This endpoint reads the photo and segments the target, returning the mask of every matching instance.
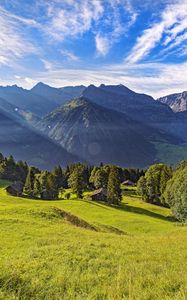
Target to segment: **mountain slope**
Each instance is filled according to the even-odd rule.
[[[165,137],[159,131],[135,121],[124,114],[108,109],[91,102],[84,97],[79,98],[71,101],[48,115],[38,126],[38,128],[48,134],[53,139],[60,144],[70,152],[81,156],[91,163],[101,163],[99,162],[119,164],[123,166],[136,167],[144,167],[154,162],[156,151],[151,141],[153,140],[162,141]],[[167,141],[172,140],[170,136]]]
[[[132,118],[136,120],[142,121],[148,124],[154,124],[166,121],[166,118],[172,118],[173,114],[171,109],[167,106],[161,103],[157,102],[150,96],[136,93],[132,91],[126,87],[122,85],[110,85],[108,86],[103,84],[99,87],[95,87],[94,85],[90,85],[83,93],[83,95],[92,101],[96,103],[105,107],[109,108],[128,114]]]
[[[57,105],[61,105],[65,102],[72,99],[73,98],[79,97],[85,89],[87,87],[80,85],[82,86],[69,86],[61,88],[55,88],[47,85],[41,82],[40,82],[31,89],[31,92],[35,94],[46,98],[51,101],[51,100],[57,104]]]
[[[8,102],[14,106],[26,111],[28,111],[35,114],[39,116],[43,116],[53,110],[58,106],[55,102],[40,95],[36,95],[30,91],[14,85],[15,86],[12,86],[0,87],[0,97],[4,99]]]
[[[12,154],[17,160],[26,160],[29,164],[37,166],[43,168],[50,168],[57,164],[61,164],[66,165],[67,163],[71,163],[79,159],[75,156],[70,154],[60,146],[56,144],[48,138],[37,132],[31,128],[20,122],[12,116],[4,111],[0,110],[0,150],[4,155],[8,155]]]
[[[166,104],[175,112],[179,112],[186,111],[187,109],[187,91],[183,91],[185,92],[173,94],[163,97],[156,99],[160,102]]]
[[[158,101],[156,101],[151,97],[147,95],[135,93],[122,85],[112,86],[101,85],[100,87],[96,87],[92,85],[86,89],[83,93],[86,97],[92,101],[105,107],[110,108],[122,112],[126,114],[131,118],[144,124],[158,129],[164,131],[170,135],[173,135],[174,138],[179,139],[186,141],[187,139],[187,123],[181,123],[181,121],[178,117],[172,110],[169,106]]]

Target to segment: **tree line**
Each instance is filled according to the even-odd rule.
[[[23,184],[23,195],[26,197],[42,199],[58,199],[59,195],[63,193],[63,198],[70,199],[70,193],[64,190],[69,187],[76,194],[78,198],[82,198],[84,192],[102,188],[106,190],[108,203],[113,204],[119,204],[121,197],[121,190],[120,186],[122,181],[128,179],[137,184],[137,192],[142,198],[146,202],[171,208],[174,217],[180,221],[187,221],[187,160],[177,164],[175,168],[162,164],[157,164],[150,166],[147,170],[131,169],[123,168],[111,165],[103,165],[102,163],[98,166],[94,166],[78,163],[70,165],[64,168],[60,166],[55,167],[52,171],[40,170],[35,167],[30,167],[26,162],[20,161],[16,162],[12,156],[5,157],[0,153],[0,178],[12,181],[21,181]]]
[[[51,171],[44,170],[40,170],[37,168],[28,166],[26,162],[20,161],[16,162],[11,155],[7,158],[0,154],[0,178],[12,181],[19,181],[23,182],[23,195],[30,198],[47,199],[58,199],[59,195],[63,193],[63,197],[67,199],[71,196],[69,192],[62,193],[69,187],[76,194],[78,198],[82,198],[84,191],[92,190],[102,188],[107,191],[107,201],[112,204],[118,204],[121,199],[121,192],[120,185],[123,180],[129,179],[135,182],[145,173],[143,170],[122,168],[111,165],[103,165],[102,163],[98,166],[94,166],[78,163],[69,165],[65,168],[58,166]]]
[[[164,164],[156,164],[151,166],[146,172],[144,176],[140,177],[137,184],[137,192],[142,198],[145,201],[153,204],[160,205],[171,208],[173,216],[178,220],[183,222],[187,221],[187,161],[181,161],[173,170],[171,167]]]

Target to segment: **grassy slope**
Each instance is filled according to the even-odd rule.
[[[9,197],[1,187],[0,192],[0,221],[1,225],[0,238],[0,299],[61,299],[65,300],[78,299],[82,300],[101,299],[165,300],[174,299],[184,300],[187,296],[186,276],[187,272],[186,266],[187,252],[187,227],[174,224],[167,218],[169,210],[144,203],[139,199],[134,199],[134,191],[127,192],[120,209],[109,207],[103,204],[76,200],[46,201],[40,201]],[[77,227],[64,221],[59,215],[55,214],[54,207],[61,208],[78,216],[98,228],[98,232]],[[113,227],[123,231],[125,235],[118,235]]]
[[[157,159],[161,162],[174,165],[182,160],[187,158],[187,143],[186,143],[179,145],[175,145],[164,143],[154,143],[155,147],[158,152],[157,155]]]

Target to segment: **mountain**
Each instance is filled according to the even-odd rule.
[[[91,85],[83,91],[83,95],[92,101],[104,107],[112,109],[126,114],[132,119],[140,122],[143,124],[162,130],[171,135],[175,138],[181,139],[185,141],[187,140],[187,126],[186,122],[181,124],[181,121],[168,105],[155,100],[150,96],[143,94],[139,94],[132,91],[126,87],[122,85],[110,85],[108,86],[103,84],[98,87]]]
[[[109,109],[103,107],[94,103],[82,96],[67,103],[48,115],[38,124],[38,128],[49,135],[54,140],[64,147],[68,151],[85,158],[88,162],[96,164],[101,162],[117,164],[122,166],[135,167],[143,167],[147,166],[155,161],[156,151],[152,142],[155,141],[163,141],[172,142],[172,137],[166,136],[159,131],[151,127],[145,125],[133,120],[125,114]]]
[[[179,112],[186,111],[187,109],[187,91],[183,91],[185,92],[173,94],[163,97],[157,99],[157,101],[168,105],[174,112]]]
[[[18,85],[14,85],[12,86],[0,87],[0,97],[5,100],[9,103],[16,107],[25,111],[30,112],[38,116],[43,116],[47,114],[58,106],[55,102],[40,95],[40,96],[35,94],[31,91],[22,88],[17,86]]]
[[[62,164],[64,165],[80,160],[77,156],[70,154],[64,149],[46,137],[42,134],[37,132],[32,128],[26,125],[26,123],[21,122],[10,114],[0,109],[0,152],[7,156],[11,154],[18,160],[26,160],[30,164],[42,168],[51,168],[58,164]]]
[[[166,119],[171,119],[173,116],[172,110],[168,106],[161,103],[157,102],[150,96],[143,94],[139,94],[132,91],[126,87],[122,85],[110,85],[108,86],[103,84],[98,87],[91,85],[83,92],[83,95],[92,101],[98,104],[108,108],[116,110],[120,112],[126,113],[128,115],[133,119],[137,120],[150,125],[159,126],[166,122]]]
[[[44,97],[49,100],[54,102],[58,105],[62,105],[65,102],[72,99],[73,98],[79,97],[85,89],[86,87],[82,85],[78,86],[69,86],[61,88],[55,88],[40,82],[31,89],[31,92],[37,95]]]

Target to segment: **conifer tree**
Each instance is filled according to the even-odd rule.
[[[30,167],[28,171],[28,172],[25,183],[23,191],[24,193],[25,194],[30,197],[33,197],[34,193],[34,185],[35,177],[32,167]]]
[[[79,165],[78,165],[74,167],[73,171],[70,176],[68,182],[69,186],[72,188],[73,192],[75,192],[76,193],[78,198],[82,198],[82,195],[85,187],[84,176],[84,170],[83,166]]]
[[[119,203],[121,200],[121,196],[120,181],[120,177],[119,170],[116,166],[112,166],[110,169],[109,178],[108,177],[107,194],[107,199],[110,204],[119,204]]]

